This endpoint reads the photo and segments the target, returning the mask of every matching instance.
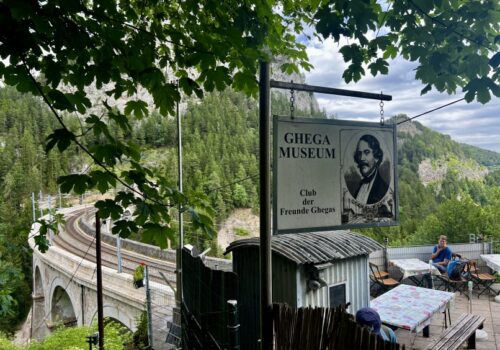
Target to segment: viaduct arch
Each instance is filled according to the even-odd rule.
[[[33,250],[33,303],[31,333],[33,339],[42,339],[51,332],[54,327],[62,323],[67,326],[73,326],[90,325],[97,317],[97,291],[96,284],[95,263],[85,260],[70,253],[57,246],[52,245],[47,252],[41,253],[35,248],[32,237],[29,242]],[[137,329],[136,323],[140,315],[145,309],[145,288],[134,289],[131,275],[124,273],[119,273],[112,269],[106,267],[102,267],[104,285],[103,290],[104,317],[109,317],[119,322],[132,331]],[[166,349],[165,341],[168,330],[168,322],[172,320],[172,308],[175,304],[175,296],[170,287],[154,282],[150,282],[151,294],[153,298],[153,312],[155,319],[153,332],[155,349]],[[38,232],[40,225],[36,222],[32,227],[30,238]]]

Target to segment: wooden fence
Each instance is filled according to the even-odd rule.
[[[183,248],[182,257],[183,287],[182,322],[183,342],[187,349],[223,349],[235,345],[230,343],[238,342],[237,335],[238,329],[232,326],[238,323],[234,319],[234,309],[228,307],[227,300],[238,300],[238,277],[234,272],[230,272],[211,269],[205,265],[201,258],[193,256],[189,250]]]
[[[335,309],[327,308],[307,308],[293,309],[285,304],[273,304],[273,314],[275,338],[274,349],[279,350],[299,349],[346,350],[353,350],[357,349],[370,350],[404,350],[405,346],[384,341],[365,327],[359,326],[355,321],[353,316],[347,312],[341,307]]]

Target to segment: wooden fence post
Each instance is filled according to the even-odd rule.
[[[240,343],[239,330],[240,326],[237,311],[237,300],[227,300],[227,309],[228,315],[227,319],[228,339],[229,340],[228,349],[240,349]]]

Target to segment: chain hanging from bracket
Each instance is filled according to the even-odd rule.
[[[291,119],[294,119],[294,112],[295,108],[294,104],[295,100],[295,92],[293,88],[291,88],[290,93],[290,115]],[[293,80],[291,80],[292,85],[293,84]]]
[[[384,116],[384,103],[382,99],[382,95],[383,93],[381,90],[381,99],[379,104],[380,108],[380,123],[382,127],[385,123]]]

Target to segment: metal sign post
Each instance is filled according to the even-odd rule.
[[[147,332],[148,334],[148,342],[151,349],[153,349],[153,330],[152,319],[151,298],[151,293],[149,283],[149,272],[148,265],[146,265],[145,268],[146,291],[147,316],[148,322]]]
[[[260,61],[260,68],[259,93],[259,134],[260,192],[260,284],[261,296],[260,301],[261,349],[273,349],[272,299],[272,272],[270,219],[271,213],[271,208],[270,203],[271,199],[270,180],[270,82],[269,62]]]
[[[96,211],[95,218],[95,229],[96,235],[95,239],[96,243],[96,259],[97,281],[97,298],[98,320],[98,325],[99,339],[98,337],[99,350],[104,350],[104,327],[103,318],[104,320],[103,311],[103,293],[102,274],[101,251],[101,224],[99,216]]]
[[[297,84],[270,80],[270,67],[268,62],[260,61],[259,86],[259,163],[260,185],[260,275],[260,323],[261,349],[269,350],[273,348],[273,328],[272,305],[272,272],[271,239],[271,209],[270,166],[270,136],[271,132],[270,123],[270,88],[276,88],[300,91],[304,91],[371,99],[382,101],[390,101],[393,97],[379,93],[369,93],[302,84]]]

